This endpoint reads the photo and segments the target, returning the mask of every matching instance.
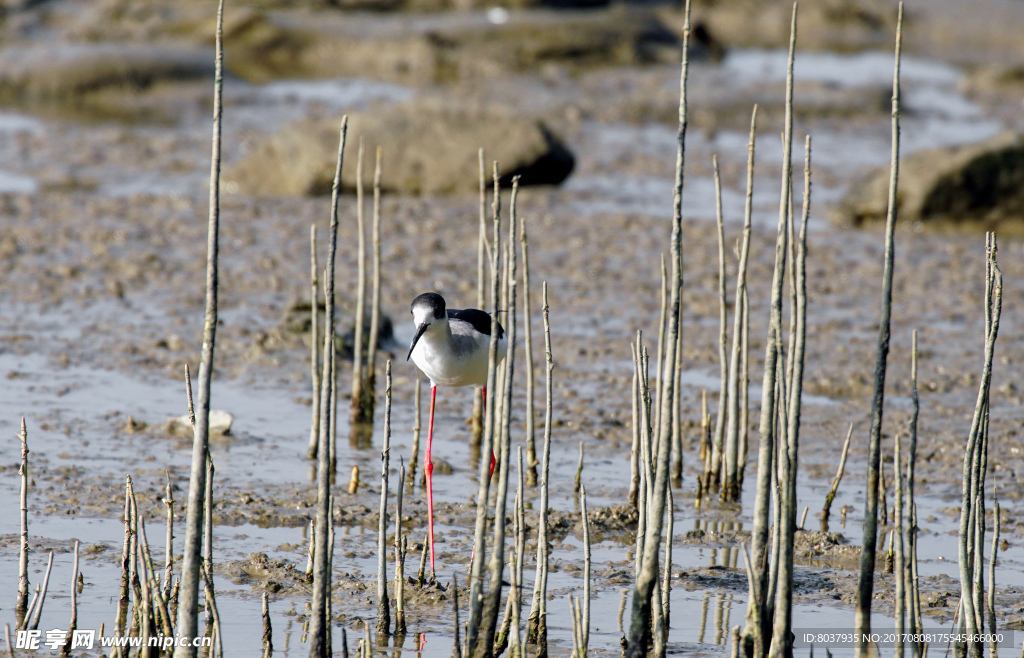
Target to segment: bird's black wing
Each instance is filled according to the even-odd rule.
[[[487,336],[491,336],[491,316],[487,313],[478,309],[451,309],[447,310],[448,319],[457,319],[468,323],[478,332]],[[505,334],[504,330],[498,322],[498,339],[504,338]]]

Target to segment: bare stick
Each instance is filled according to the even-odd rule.
[[[479,172],[479,227],[478,250],[477,289],[477,308],[486,309],[485,289],[486,285],[485,278],[486,274],[485,261],[490,262],[489,255],[485,255],[487,248],[486,231],[486,188],[484,150],[480,148],[478,152]],[[484,428],[483,390],[474,388],[474,394],[473,413],[471,421],[471,445],[479,446]]]
[[[738,487],[742,486],[745,475],[745,467],[748,457],[749,409],[749,384],[750,380],[749,371],[749,302],[747,289],[743,288],[741,305],[743,318],[742,323],[741,356],[741,376],[742,404],[740,410],[740,423],[739,446],[737,463]]]
[[[518,473],[519,477],[515,515],[515,565],[513,586],[515,591],[511,597],[512,603],[511,623],[512,627],[511,641],[511,652],[513,656],[525,657],[525,653],[522,644],[520,630],[522,611],[522,597],[524,562],[526,537],[525,502],[525,475],[524,470],[523,447],[519,446],[517,451],[518,455]]]
[[[844,473],[846,461],[848,456],[854,426],[851,422],[842,450],[840,462],[835,476],[832,481],[830,490],[826,497],[825,502],[820,515],[822,531],[827,532],[831,506],[834,501]]]
[[[19,468],[20,484],[20,530],[19,553],[19,576],[18,595],[16,605],[16,628],[23,628],[27,610],[30,587],[28,576],[28,509],[27,505],[28,483],[28,459],[29,449],[27,443],[27,430],[25,418],[22,417],[19,437],[21,442],[21,459]]]
[[[316,224],[310,224],[310,318],[311,394],[311,429],[309,446],[307,452],[307,459],[315,459],[319,436],[320,406],[320,371],[318,354],[319,338],[318,324],[319,306],[318,283],[318,269],[316,249]]]
[[[10,628],[10,624],[5,624],[5,635],[9,658],[15,658],[15,656],[13,648],[13,644],[11,639]]]
[[[574,480],[574,493],[579,493],[581,488],[581,478],[584,462],[584,442],[581,440],[579,444],[579,454],[578,465]]]
[[[363,420],[372,423],[375,411],[375,382],[376,372],[375,368],[379,338],[381,287],[381,261],[380,216],[382,160],[382,149],[378,146],[376,150],[376,158],[373,193],[373,217],[372,228],[373,270],[370,329],[367,351],[368,366],[365,375],[363,411]]]
[[[31,621],[27,627],[28,630],[37,630],[44,605],[48,587],[48,582],[52,567],[53,561],[53,551],[49,553],[47,568],[44,575],[41,591],[39,595],[38,602],[31,617]]]
[[[720,389],[714,434],[711,469],[707,475],[711,485],[718,486],[722,473],[728,394],[727,317],[726,275],[724,225],[721,195],[721,180],[717,155],[712,155],[715,186],[719,266],[718,271],[719,317],[719,341]]]
[[[631,475],[627,503],[635,508],[638,503],[637,497],[639,491],[640,475],[639,460],[641,427],[640,429],[639,390],[639,381],[638,370],[634,365],[632,376],[631,400],[632,418],[632,443],[630,461]],[[638,361],[635,348],[631,341],[630,345],[634,364]]]
[[[581,655],[586,657],[588,648],[590,629],[591,578],[591,547],[589,530],[590,526],[586,503],[586,492],[585,487],[581,489],[580,501],[581,505],[581,515],[583,523],[584,563],[584,582],[581,647]]]
[[[907,535],[909,568],[906,573],[906,588],[909,598],[908,614],[909,630],[912,636],[917,634],[922,630],[917,558],[917,529],[916,507],[914,498],[915,482],[915,470],[919,406],[917,382],[918,353],[917,346],[917,333],[915,329],[912,333],[911,384],[912,413],[909,427],[910,439],[907,468],[907,508],[909,512],[909,519]],[[917,642],[911,645],[916,654],[920,655],[923,650],[923,643]]]
[[[79,567],[79,541],[75,539],[74,551],[73,574],[71,582],[71,615],[69,624],[69,628],[65,637],[65,641],[61,649],[61,655],[69,655],[73,637],[77,628],[77,602]]]
[[[126,486],[124,512],[125,531],[121,559],[121,572],[118,607],[117,612],[114,637],[124,637],[127,633],[127,615],[130,602],[130,569],[132,537],[131,516],[131,475],[126,477]],[[125,655],[123,648],[117,647],[117,655]]]
[[[677,135],[676,173],[673,197],[674,206],[671,243],[672,267],[672,280],[666,337],[665,365],[672,364],[664,378],[664,385],[660,387],[661,425],[658,430],[656,469],[653,490],[654,507],[648,513],[648,519],[652,522],[645,537],[641,572],[636,581],[630,618],[630,630],[626,652],[627,658],[639,658],[646,655],[650,638],[651,618],[652,597],[660,572],[658,561],[662,536],[662,526],[667,493],[676,390],[675,386],[678,345],[682,335],[681,312],[681,286],[683,267],[682,240],[682,218],[683,166],[685,158],[685,139],[687,123],[686,106],[686,83],[688,68],[688,50],[690,31],[690,1],[686,0],[680,81],[679,125]]]
[[[202,573],[202,577],[205,585],[205,593],[207,606],[212,610],[213,625],[214,633],[214,642],[217,655],[223,658],[224,654],[223,649],[223,626],[220,619],[215,597],[215,590],[211,572],[203,565],[201,569]]]
[[[905,626],[906,597],[905,578],[903,507],[903,497],[901,439],[897,433],[894,443],[894,476],[895,480],[894,491],[895,502],[894,513],[894,528],[893,532],[895,569],[896,575],[895,613],[896,623],[895,653],[896,658],[902,658],[904,651],[903,634]]]
[[[745,454],[741,454],[740,443],[741,420],[740,415],[741,409],[740,398],[741,354],[745,352],[742,345],[743,325],[744,313],[741,305],[746,294],[746,279],[751,231],[756,118],[758,113],[756,103],[752,111],[748,142],[747,181],[743,232],[737,273],[734,320],[731,354],[729,361],[728,386],[726,393],[727,409],[727,421],[725,443],[725,474],[722,489],[722,499],[728,501],[738,500],[740,494],[739,483],[745,463],[738,463],[741,457],[745,460]],[[743,389],[744,401],[746,398],[746,385]]]
[[[263,628],[262,639],[262,645],[263,649],[262,658],[270,658],[273,653],[272,628],[269,610],[269,605],[268,594],[265,590],[262,595],[262,624]]]
[[[408,477],[408,484],[410,491],[414,488],[418,458],[420,438],[422,426],[421,418],[422,416],[422,406],[421,402],[422,396],[422,378],[417,371],[414,396],[414,404],[415,412],[413,428],[413,434]]]
[[[391,360],[387,361],[386,368],[385,412],[385,421],[384,442],[381,455],[382,462],[381,491],[378,532],[378,556],[377,593],[378,601],[376,630],[378,634],[386,635],[390,628],[390,611],[387,587],[386,560],[387,499],[388,493],[390,436],[391,386]]]
[[[316,531],[310,633],[310,657],[327,658],[329,635],[328,603],[331,590],[330,557],[328,553],[329,539],[333,522],[330,505],[330,462],[328,429],[334,412],[330,403],[334,380],[332,369],[334,348],[333,341],[335,330],[335,261],[338,226],[338,201],[345,144],[347,133],[347,115],[341,122],[338,157],[332,192],[330,229],[325,296],[326,311],[325,318],[324,373],[321,394],[321,429],[318,455]]]
[[[457,575],[454,571],[452,575],[453,606],[454,626],[454,651],[456,658],[462,658],[462,646],[460,638],[459,608],[458,595]]]
[[[527,641],[536,645],[538,657],[547,656],[547,632],[546,619],[548,547],[547,542],[547,530],[549,495],[549,483],[550,451],[553,410],[552,400],[553,390],[552,382],[554,366],[551,345],[548,294],[548,288],[546,280],[542,286],[542,311],[544,327],[546,368],[545,373],[545,391],[546,395],[543,458],[540,492],[540,508],[538,524],[537,563],[534,592],[528,622]]]
[[[208,571],[212,572],[213,520],[213,480],[215,473],[215,467],[211,456],[208,452],[207,462],[206,492],[204,498],[204,554],[203,559]]]
[[[1001,525],[1000,505],[993,491],[994,504],[993,529],[993,536],[991,550],[991,556],[989,564],[988,617],[988,633],[993,637],[990,641],[990,653],[993,658],[997,657],[996,626],[995,601],[995,577],[997,561],[997,554],[1000,537]]]
[[[482,459],[478,471],[479,482],[475,523],[474,546],[469,585],[470,593],[467,644],[469,653],[474,656],[477,651],[488,651],[493,644],[493,634],[489,637],[485,629],[482,638],[478,637],[483,615],[483,562],[486,537],[485,532],[490,482],[490,470],[487,460]],[[485,427],[482,439],[481,451],[484,455],[492,451],[498,434],[496,412],[498,395],[495,386],[497,379],[497,345],[498,307],[500,278],[499,271],[500,241],[500,199],[497,161],[493,165],[494,194],[492,204],[493,246],[491,264],[491,298],[492,304],[490,341],[488,355],[487,388],[497,393],[488,397],[485,412]]]
[[[535,382],[534,361],[532,347],[532,312],[530,295],[531,291],[529,273],[529,257],[526,219],[524,215],[520,223],[520,237],[523,265],[523,288],[524,340],[526,375],[526,438],[527,460],[526,484],[532,487],[537,485],[537,461],[535,435]]]
[[[356,177],[357,211],[356,215],[357,245],[357,269],[356,312],[354,320],[354,343],[350,406],[350,418],[353,423],[362,422],[362,409],[364,377],[363,373],[365,348],[364,343],[365,338],[366,268],[365,221],[365,208],[363,176],[364,146],[362,137],[360,137],[357,154]]]
[[[394,582],[395,592],[395,635],[404,635],[407,630],[404,608],[404,566],[407,549],[407,538],[402,531],[403,485],[405,479],[406,469],[403,463],[400,468],[400,478],[397,490],[396,515],[395,522],[395,578]],[[386,415],[390,410],[390,396],[386,403],[387,408]]]
[[[209,432],[210,392],[217,324],[220,178],[223,70],[223,0],[219,0],[217,16],[212,148],[207,251],[206,288],[206,304],[201,363],[199,377],[199,400],[193,444],[183,557],[177,634],[187,637],[198,637],[198,606],[202,537],[202,520]],[[195,646],[178,646],[174,652],[174,658],[195,658]]]
[[[858,639],[856,654],[857,658],[869,658],[868,644],[860,640],[871,633],[871,604],[873,593],[877,538],[877,527],[881,429],[883,411],[885,378],[889,348],[893,269],[894,265],[894,234],[897,211],[897,198],[899,163],[899,113],[900,91],[899,77],[902,36],[903,5],[901,1],[898,11],[891,114],[892,126],[891,169],[886,227],[882,301],[872,407],[872,418],[870,430],[866,505],[855,623],[855,632]]]
[[[668,490],[669,498],[667,508],[667,528],[665,544],[665,561],[661,586],[662,606],[665,622],[665,629],[667,632],[670,615],[670,608],[672,557],[672,544],[674,529],[674,494],[670,486]],[[667,642],[667,633],[665,633],[665,639]]]
[[[169,600],[173,577],[173,543],[174,509],[173,488],[171,484],[170,470],[166,471],[166,482],[164,502],[167,509],[167,517],[165,543],[165,564],[163,581],[163,591],[165,600]]]
[[[665,324],[668,300],[668,274],[664,253],[661,256],[661,302],[659,318],[658,333],[656,369],[655,377],[656,379],[656,386],[660,386],[663,375],[668,373],[666,369],[663,373],[664,363],[664,359],[663,355],[666,329]],[[661,410],[660,406],[656,410],[656,418],[654,424],[655,428],[660,426],[660,414]],[[660,399],[656,392],[654,399]]]
[[[477,644],[472,653],[474,657],[488,654],[489,647],[493,646],[501,595],[504,567],[505,515],[508,481],[508,470],[510,454],[511,413],[515,359],[516,317],[516,289],[517,285],[515,237],[519,180],[517,175],[512,181],[509,230],[507,245],[507,275],[505,283],[507,287],[507,352],[504,364],[505,370],[500,440],[498,455],[498,479],[495,509],[495,521],[494,541],[490,565],[490,585],[483,613],[484,629],[484,645]]]
[[[772,465],[778,442],[775,411],[777,407],[776,391],[782,335],[783,280],[786,268],[788,235],[787,226],[792,174],[793,68],[796,39],[796,7],[794,3],[791,24],[786,90],[785,130],[783,140],[783,165],[778,226],[775,247],[775,260],[772,280],[770,321],[766,346],[759,431],[760,439],[755,506],[752,535],[752,565],[759,592],[769,591],[767,564],[769,500],[774,469]],[[771,592],[765,600],[757,599],[748,608],[745,636],[768,638],[768,606],[773,599]],[[755,616],[765,626],[755,630],[752,626]],[[755,615],[751,608],[761,606]]]

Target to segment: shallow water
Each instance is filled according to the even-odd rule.
[[[114,304],[95,304],[88,308],[13,308],[3,322],[4,331],[30,333],[42,349],[21,355],[15,348],[0,352],[1,431],[11,438],[18,430],[18,417],[27,416],[35,482],[30,497],[29,533],[33,545],[58,547],[43,626],[66,624],[72,540],[110,548],[82,560],[87,586],[80,600],[80,628],[112,623],[122,526],[115,515],[87,509],[70,516],[45,511],[46,504],[77,483],[60,469],[80,468],[90,487],[101,481],[116,499],[126,473],[133,473],[138,489],[157,492],[170,468],[184,498],[191,440],[152,429],[187,410],[182,381],[154,372],[126,373],[78,363],[74,350],[101,315],[125,312]],[[215,378],[212,405],[236,416],[231,435],[213,440],[217,492],[312,491],[309,462],[305,458],[310,413],[305,385],[257,377]],[[904,151],[986,138],[1003,128],[955,89],[961,73],[948,65],[905,59],[906,107],[915,110],[904,120]],[[311,105],[358,108],[375,100],[403,101],[413,94],[408,88],[355,81],[289,81],[257,88],[238,83],[230,92],[232,119],[237,129],[266,131],[307,113]],[[747,592],[719,587],[687,588],[680,579],[673,588],[671,642],[673,650],[723,655],[730,627],[742,621]],[[631,213],[670,216],[672,180],[652,175],[609,175],[599,170],[571,177],[562,191],[569,212],[586,216]],[[453,466],[453,475],[437,475],[433,492],[440,504],[472,504],[476,494],[476,468],[463,425],[469,406],[469,391],[439,391],[434,453]],[[815,135],[815,163],[841,182],[816,186],[815,201],[825,206],[839,200],[853,175],[888,161],[889,143],[885,129],[866,136],[839,130]],[[245,524],[216,527],[214,561],[244,560],[255,551],[305,567],[306,525],[261,527]],[[942,510],[959,505],[958,491],[919,489],[921,574],[957,576],[955,518]],[[892,78],[890,54],[841,55],[800,53],[796,78],[855,88],[886,84]],[[618,154],[640,153],[673,160],[675,131],[665,126],[586,125],[582,153],[613,163]],[[628,478],[628,445],[620,440],[588,442],[583,479],[591,509],[621,502]],[[217,575],[219,606],[233,653],[255,656],[260,622],[258,588]],[[124,198],[141,193],[172,196],[203,185],[204,172],[188,172],[172,178],[143,171],[102,172],[97,194]],[[620,609],[630,586],[597,582],[594,590],[591,648],[617,654]],[[579,509],[571,487],[579,456],[571,420],[565,420],[567,430],[557,432],[552,453],[552,508],[565,513]],[[356,525],[339,527],[335,570],[371,578],[376,571],[376,530]],[[785,55],[779,51],[734,51],[722,63],[722,74],[736,85],[784,80]],[[568,596],[582,592],[581,577],[573,570],[561,568],[551,574],[551,639],[562,653],[572,647]],[[864,475],[852,463],[833,506],[832,529],[859,545]],[[409,455],[413,419],[411,365],[396,361],[393,455]],[[296,615],[305,608],[305,597],[272,597],[276,647],[286,655],[306,653]],[[696,546],[677,541],[673,551],[674,572],[711,566],[743,567],[735,547]],[[340,472],[359,464],[363,482],[374,489],[380,469],[381,426],[379,422],[370,447],[338,441]],[[794,612],[800,628],[849,628],[853,610],[838,604],[798,603]],[[710,136],[693,134],[689,146],[698,152],[719,151],[723,162],[745,162],[747,135],[725,129]],[[683,208],[689,218],[714,218],[713,183],[709,176],[688,176]],[[698,524],[719,523],[722,510],[692,511],[692,477],[688,477],[676,506],[676,537]],[[1015,542],[999,554],[997,584],[1024,587],[1024,548]],[[449,620],[448,612],[427,611],[421,628],[431,628],[423,655],[449,655],[451,633],[437,618]],[[16,441],[0,445],[0,495],[14,501],[18,486]],[[807,528],[818,526],[815,516],[829,483],[799,473],[799,509],[810,506]],[[607,539],[593,547],[594,565],[630,568],[633,547]],[[754,197],[755,224],[773,227],[778,215],[775,184],[761,183]],[[47,130],[42,121],[0,113],[0,140]],[[694,400],[700,387],[717,389],[715,369],[695,368],[684,372],[685,395]],[[469,528],[438,523],[442,550],[461,551],[469,544]],[[583,342],[600,330],[586,318],[570,318],[556,330]],[[29,176],[0,174],[0,192],[36,193],[39,184]],[[17,551],[0,554],[0,592],[15,590]],[[580,562],[580,539],[571,533],[555,550],[556,565]],[[727,187],[722,193],[726,214],[733,223],[742,217],[743,191]],[[18,509],[9,504],[0,509],[0,527],[10,547],[18,526]],[[155,305],[135,304],[131,322],[162,323],[166,318]],[[633,366],[625,359],[591,364],[597,374],[622,376]],[[782,156],[778,139],[760,139],[758,161],[775,162]],[[468,554],[442,563],[443,580],[455,568],[463,584]],[[352,618],[373,616],[373,605],[364,598],[342,612]],[[597,399],[608,384],[576,381],[574,390]],[[834,409],[841,401],[805,393],[803,402],[818,408]],[[747,486],[738,516],[748,526],[753,506],[752,486]],[[162,527],[149,524],[155,559],[162,562]],[[31,553],[32,582],[39,582],[46,552]],[[150,430],[132,434],[123,429],[129,417],[150,424]],[[874,622],[877,629],[893,626],[881,603]],[[803,567],[807,573],[833,573],[829,565]],[[534,575],[528,558],[524,584],[529,592]],[[851,506],[845,526],[840,527],[838,509]],[[359,626],[346,622],[353,647]],[[889,404],[906,408],[906,398],[889,398]],[[423,504],[420,488],[405,498]],[[398,478],[396,460],[391,461],[392,484]],[[422,538],[424,522],[412,534]],[[410,554],[406,572],[416,569]],[[349,435],[344,421],[338,436]],[[799,143],[793,159],[803,157]]]

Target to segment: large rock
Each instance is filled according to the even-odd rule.
[[[1007,133],[980,143],[919,151],[901,160],[899,172],[898,201],[898,219],[903,221],[944,220],[990,225],[1009,219],[1019,220],[1024,218],[1024,136]],[[885,165],[860,184],[854,186],[838,209],[841,221],[854,225],[885,219],[888,205],[889,167]]]
[[[132,91],[145,90],[159,83],[212,80],[214,66],[213,49],[159,45],[130,45],[107,43],[70,44],[48,43],[29,46],[10,47],[0,53],[0,99],[12,101],[26,100],[47,101],[79,97],[113,88]]]
[[[380,146],[383,154],[382,188],[388,191],[417,194],[440,194],[478,190],[478,149],[484,147],[488,161],[498,160],[501,182],[506,185],[515,174],[521,176],[522,185],[560,184],[575,166],[573,154],[540,122],[496,112],[430,107],[411,102],[349,116],[347,158],[343,173],[343,186],[350,191],[355,186],[355,146],[362,137],[369,156],[364,181],[372,181],[374,147]],[[330,193],[336,163],[339,123],[337,119],[308,119],[286,126],[225,170],[224,180],[229,190],[252,194],[283,196],[316,195]]]

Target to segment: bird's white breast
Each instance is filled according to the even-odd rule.
[[[467,323],[453,319],[450,323],[451,333],[444,331],[441,327],[428,329],[421,337],[411,354],[411,358],[416,365],[434,384],[444,386],[482,386],[486,385],[490,337],[476,331]],[[499,364],[505,357],[507,342],[504,337],[498,340],[498,358]]]

